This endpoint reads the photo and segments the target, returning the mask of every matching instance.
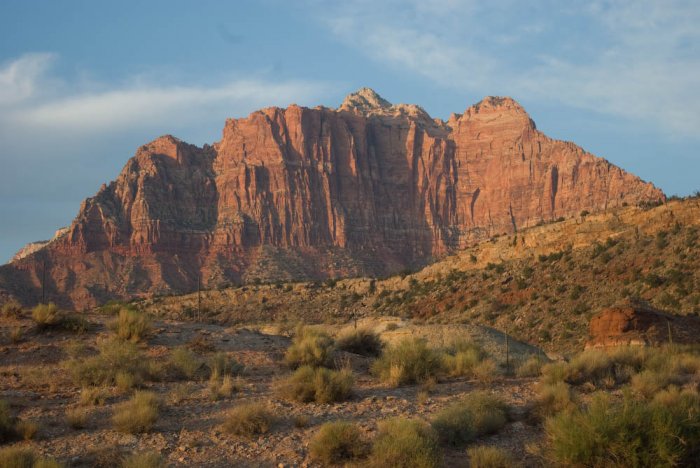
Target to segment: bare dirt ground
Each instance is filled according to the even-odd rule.
[[[498,434],[481,438],[476,442],[506,449],[521,466],[539,466],[539,460],[528,452],[527,445],[538,444],[542,434],[541,427],[529,423],[525,417],[527,405],[533,400],[536,379],[495,376],[492,382],[481,382],[462,378],[446,379],[429,388],[418,386],[386,387],[368,372],[370,359],[341,352],[336,359],[352,365],[356,380],[353,395],[349,401],[331,404],[295,403],[279,398],[273,390],[274,381],[291,373],[282,358],[291,340],[271,324],[255,329],[173,321],[156,321],[149,339],[139,345],[144,353],[155,362],[165,363],[174,347],[186,345],[205,358],[217,352],[223,352],[245,365],[241,389],[231,396],[215,400],[210,397],[206,379],[147,381],[143,387],[157,393],[163,404],[159,419],[151,432],[138,435],[118,433],[110,422],[114,406],[128,398],[128,393],[121,393],[115,388],[105,388],[105,404],[86,407],[88,415],[84,429],[75,429],[67,422],[66,411],[78,407],[81,390],[73,381],[64,365],[72,347],[83,346],[85,355],[94,354],[97,341],[110,333],[106,325],[111,318],[94,314],[85,316],[93,324],[89,331],[80,335],[64,331],[38,331],[25,312],[22,318],[0,320],[0,396],[21,419],[36,422],[39,428],[34,439],[6,444],[31,447],[39,453],[56,458],[67,466],[114,466],[123,455],[150,450],[161,454],[169,466],[318,466],[309,458],[308,443],[323,422],[341,419],[353,421],[370,437],[377,431],[378,421],[397,416],[428,419],[448,404],[474,390],[483,389],[503,397],[511,407],[511,421]],[[478,341],[497,361],[502,362],[503,336],[483,329],[446,325],[417,325],[400,321],[387,329],[386,324],[400,319],[391,318],[372,322],[387,342],[409,335],[423,336],[436,343],[462,336]],[[249,401],[267,401],[278,419],[270,434],[253,438],[229,435],[220,426],[228,409]],[[468,466],[465,450],[445,448],[445,466]],[[526,345],[510,342],[509,359],[516,359],[539,351]],[[9,335],[19,327],[22,331],[21,341],[13,343]],[[328,332],[337,332],[341,326],[328,325]]]

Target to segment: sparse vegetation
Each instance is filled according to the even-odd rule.
[[[383,347],[383,343],[378,334],[367,328],[360,328],[347,330],[340,335],[337,340],[337,345],[339,349],[349,352],[365,356],[370,356],[375,357],[381,354]]]
[[[133,386],[137,386],[149,377],[152,369],[149,362],[139,351],[133,343],[111,339],[100,342],[98,346],[99,354],[84,359],[76,358],[69,360],[66,365],[77,385],[85,386],[113,385],[117,383],[117,375],[123,381],[130,377]]]
[[[324,403],[330,403],[345,400],[351,395],[354,379],[349,368],[336,371],[324,368],[314,368],[310,366],[303,366],[298,369],[289,377],[277,383],[277,393],[284,398],[305,403],[311,402]]]
[[[456,446],[463,445],[482,435],[495,432],[504,426],[507,421],[507,408],[504,402],[498,398],[485,392],[480,391],[470,393],[459,401],[439,412],[432,421],[432,425],[439,436],[441,442],[447,445]]]
[[[379,426],[379,430],[372,447],[368,465],[375,467],[387,467],[391,466],[431,468],[441,466],[442,462],[439,448],[437,435],[430,425],[420,420],[396,418],[381,422]]]
[[[71,428],[76,429],[82,429],[86,427],[88,412],[83,408],[77,407],[79,408],[71,408],[67,409],[65,414],[67,423]]]
[[[334,343],[332,339],[326,334],[309,327],[298,327],[291,345],[288,349],[285,356],[285,360],[288,365],[293,368],[304,366],[331,366],[333,362]]]
[[[129,400],[116,406],[112,419],[114,425],[117,430],[121,432],[132,433],[140,433],[150,431],[158,419],[160,403],[155,393],[144,391],[137,391]]]
[[[62,465],[55,461],[54,459],[41,457],[35,454],[33,450],[29,448],[16,446],[14,447],[10,447],[0,448],[0,467],[7,468],[61,468]]]
[[[196,353],[183,346],[178,346],[172,353],[170,360],[170,365],[175,372],[179,377],[188,379],[189,380],[193,379],[197,373],[203,366],[203,362]]]
[[[231,434],[250,437],[268,433],[272,428],[275,422],[275,418],[266,404],[259,402],[254,402],[238,406],[231,410],[226,417],[223,426],[224,431]]]
[[[353,461],[365,455],[367,451],[367,445],[356,425],[345,421],[327,422],[321,426],[316,434],[309,443],[309,450],[311,457],[324,465],[340,464]]]
[[[406,338],[384,350],[380,358],[375,361],[371,370],[384,382],[394,387],[406,384],[419,383],[438,376],[442,369],[442,356],[436,350],[429,348],[425,340],[412,338]]]
[[[109,325],[119,339],[134,342],[138,342],[145,338],[151,331],[151,323],[147,314],[130,308],[121,308],[116,319]]]
[[[15,319],[20,317],[22,313],[22,307],[20,303],[14,300],[9,301],[2,305],[1,313],[2,317],[7,318],[13,318]]]
[[[39,304],[32,309],[32,318],[39,329],[43,329],[54,326],[59,325],[62,317],[58,307],[53,302],[48,304]]]
[[[685,465],[696,456],[700,447],[700,399],[697,392],[674,392],[649,403],[636,400],[626,395],[621,403],[614,402],[610,396],[601,393],[595,395],[590,405],[586,408],[557,414],[546,421],[546,428],[550,456],[557,463],[568,465],[595,466],[667,466]]]
[[[509,468],[516,465],[511,455],[502,449],[492,446],[475,446],[467,449],[467,455],[469,459],[469,463],[470,468]]]

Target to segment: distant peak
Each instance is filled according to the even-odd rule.
[[[384,109],[392,107],[391,103],[380,96],[380,95],[370,88],[365,88],[360,89],[357,91],[348,95],[344,100],[339,109],[342,110],[346,110],[369,111],[379,109]]]
[[[470,107],[473,112],[477,113],[481,111],[492,110],[496,109],[503,110],[509,110],[519,112],[526,113],[523,107],[511,97],[491,96],[487,96],[479,102]]]

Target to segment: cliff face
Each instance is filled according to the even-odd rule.
[[[540,133],[524,109],[512,99],[489,97],[446,122],[434,120],[418,106],[392,104],[365,88],[347,97],[339,109],[290,107],[262,109],[245,118],[227,120],[220,142],[200,149],[167,135],[139,148],[116,180],[85,201],[67,233],[33,254],[0,268],[0,287],[29,303],[39,300],[44,263],[48,298],[84,308],[109,299],[196,289],[198,280],[206,287],[251,280],[320,278],[360,274],[379,275],[418,265],[484,238],[534,225],[539,222],[619,205],[664,199],[659,189],[570,143],[553,140]]]

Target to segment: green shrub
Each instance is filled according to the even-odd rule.
[[[633,376],[630,383],[630,387],[634,393],[647,399],[651,398],[657,393],[674,383],[680,383],[680,379],[672,374],[671,369],[667,369],[661,371],[645,370],[640,373]]]
[[[460,446],[479,436],[495,432],[501,429],[507,421],[507,407],[501,399],[482,391],[477,391],[469,394],[457,402],[439,412],[432,421],[432,425],[438,435],[442,443],[453,446]]]
[[[546,421],[545,428],[551,458],[560,464],[582,466],[669,466],[686,465],[696,459],[700,449],[700,399],[697,392],[680,392],[674,391],[663,394],[651,404],[633,399],[626,395],[621,403],[614,403],[608,395],[596,394],[588,408],[559,413]]]
[[[307,327],[299,327],[296,332],[291,345],[288,349],[285,356],[285,360],[288,365],[293,368],[304,366],[324,366],[328,367],[332,365],[334,350],[334,341],[326,334]]]
[[[448,375],[455,377],[459,376],[464,377],[474,377],[474,371],[486,356],[483,350],[476,344],[465,341],[460,341],[452,346],[451,350],[443,355],[443,366]]]
[[[265,403],[258,402],[240,405],[236,407],[229,412],[223,424],[223,430],[228,433],[250,437],[268,433],[272,428],[275,422],[275,418]]]
[[[569,385],[564,382],[560,381],[552,383],[541,382],[537,388],[537,395],[535,399],[534,409],[534,413],[540,420],[563,411],[569,411],[576,408],[574,395]]]
[[[340,335],[337,340],[337,345],[339,349],[349,352],[365,356],[370,356],[375,357],[380,355],[383,347],[383,343],[378,334],[367,328],[361,328],[348,330]]]
[[[311,457],[324,465],[339,464],[359,458],[366,454],[367,447],[357,426],[349,422],[340,421],[326,423],[322,425],[317,433],[312,439],[309,444],[309,450]]]
[[[83,386],[91,386],[112,385],[116,383],[117,375],[130,374],[133,378],[134,385],[139,385],[150,376],[152,369],[149,362],[139,351],[135,344],[113,339],[105,340],[98,344],[99,354],[84,359],[76,358],[69,360],[66,365],[76,384]]]
[[[197,354],[183,346],[181,346],[174,349],[170,358],[170,365],[181,378],[185,378],[190,380],[194,378],[198,370],[202,367],[203,363]]]
[[[2,306],[1,315],[6,318],[19,318],[22,313],[22,305],[18,302],[14,300],[10,300]]]
[[[478,446],[474,447],[471,447],[466,451],[469,459],[469,464],[470,468],[509,468],[516,465],[512,457],[502,449],[492,446]]]
[[[124,458],[121,464],[121,468],[160,468],[165,467],[165,463],[161,455],[156,452],[142,452],[133,454]]]
[[[298,369],[288,378],[277,383],[277,390],[280,396],[292,400],[306,403],[310,402],[327,403],[342,401],[350,396],[354,382],[352,372],[348,369],[337,371],[324,368],[314,368],[310,366],[303,366]]]
[[[385,349],[381,356],[372,364],[372,371],[384,382],[392,386],[423,382],[431,378],[436,378],[442,370],[442,356],[434,350],[428,347],[425,340],[414,338],[407,338]]]
[[[118,431],[132,434],[146,432],[151,430],[158,418],[159,412],[159,402],[157,397],[153,392],[141,391],[137,391],[129,400],[116,406],[112,419],[114,426]]]
[[[377,467],[404,467],[429,468],[442,466],[442,458],[439,447],[437,435],[430,425],[420,420],[414,420],[397,418],[381,422],[379,426],[379,430],[372,447],[369,461],[370,466]]]
[[[151,332],[151,324],[148,315],[139,311],[127,308],[122,308],[119,312],[117,318],[109,326],[115,333],[118,338],[126,341],[137,342],[146,337]]]
[[[53,303],[47,304],[39,304],[32,309],[32,318],[39,329],[44,329],[50,327],[60,325],[62,317],[57,305]]]

